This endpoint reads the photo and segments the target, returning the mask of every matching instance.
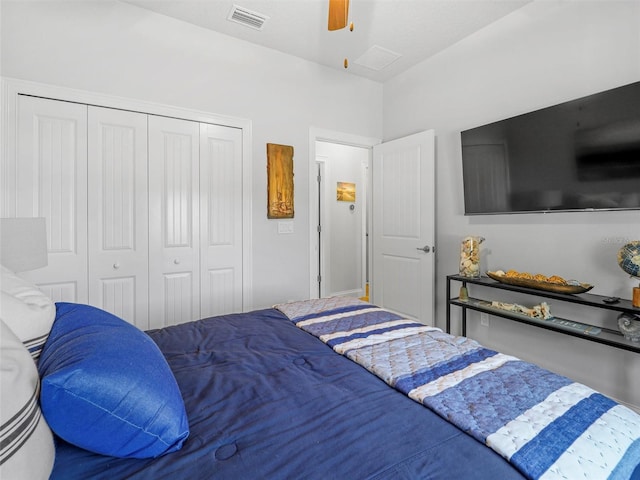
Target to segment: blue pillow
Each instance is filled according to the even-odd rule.
[[[40,358],[38,366],[41,379],[41,408],[50,428],[60,437],[72,444],[97,453],[118,457],[152,458],[180,449],[189,432],[188,422],[182,397],[175,378],[159,348],[147,334],[116,316],[92,306],[69,303],[57,303],[55,321]]]

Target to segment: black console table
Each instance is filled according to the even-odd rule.
[[[576,322],[555,317],[554,321],[532,318],[525,315],[511,312],[492,307],[490,301],[474,297],[469,293],[468,300],[461,299],[457,296],[452,297],[452,282],[457,282],[469,290],[469,285],[476,285],[489,288],[503,290],[565,302],[622,313],[623,312],[640,315],[640,309],[632,306],[631,301],[621,299],[616,303],[610,304],[603,302],[607,297],[588,293],[576,294],[565,294],[534,289],[500,283],[487,277],[471,278],[455,275],[448,275],[446,291],[447,299],[446,324],[446,331],[450,334],[451,322],[451,305],[462,308],[462,335],[466,336],[467,309],[469,309],[508,319],[514,321],[578,337],[590,341],[600,343],[634,352],[640,353],[640,342],[633,342],[627,339],[617,330],[594,326],[581,322]]]

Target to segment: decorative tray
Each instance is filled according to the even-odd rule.
[[[537,318],[518,312],[510,312],[493,306],[492,303],[484,300],[474,299],[469,299],[469,303],[473,304],[484,309],[495,312],[499,314],[507,314],[511,317],[523,319],[532,322],[538,322],[541,324],[550,324],[554,327],[559,329],[572,331],[592,336],[598,336],[602,331],[602,329],[596,326],[581,323],[552,316],[548,318]]]
[[[501,283],[558,293],[569,294],[577,294],[586,292],[592,289],[593,285],[582,283],[577,283],[560,284],[515,277],[509,277],[502,275],[497,275],[493,272],[487,272],[487,276]]]

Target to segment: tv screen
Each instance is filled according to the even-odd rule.
[[[465,215],[532,212],[640,209],[640,81],[628,85],[474,128],[461,132]]]

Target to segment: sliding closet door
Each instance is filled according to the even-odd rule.
[[[36,284],[55,301],[87,302],[87,205],[86,201],[87,155],[87,106],[78,104],[19,95],[17,109],[16,153],[5,158],[3,187],[6,189],[2,215],[12,217],[45,217],[48,243],[48,267],[20,274]]]
[[[148,329],[148,211],[147,168],[147,115],[108,108],[88,107],[88,199],[89,303],[112,313],[143,329]]]
[[[241,311],[243,306],[242,289],[243,282],[242,231],[242,134],[240,129],[206,124],[201,124],[200,129],[201,253],[201,311],[203,317]]]
[[[189,321],[200,318],[199,235],[199,166],[199,123],[164,117],[149,116],[149,289],[149,316],[150,328],[157,328]]]

